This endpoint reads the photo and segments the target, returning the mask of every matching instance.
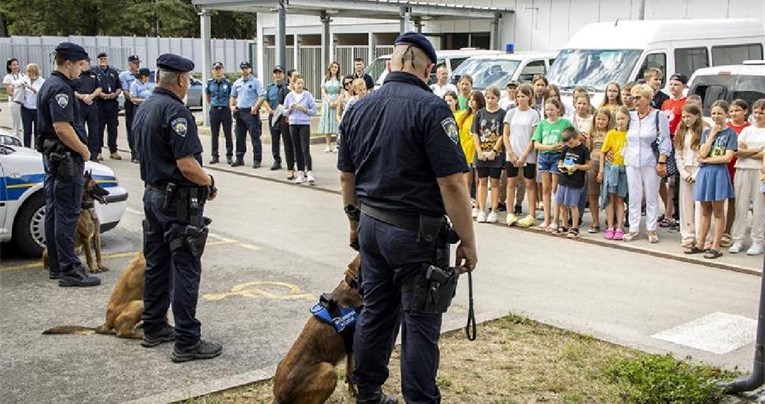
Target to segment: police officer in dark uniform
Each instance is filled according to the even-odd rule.
[[[43,162],[45,169],[44,191],[46,203],[45,232],[49,261],[49,279],[59,279],[59,286],[94,286],[100,284],[100,279],[89,275],[75,252],[75,234],[81,208],[84,182],[84,161],[91,157],[87,145],[87,139],[82,126],[78,123],[80,114],[79,107],[72,85],[72,80],[76,79],[87,65],[88,55],[82,47],[73,43],[63,42],[55,48],[55,70],[39,91],[37,113],[42,141]]]
[[[102,89],[98,105],[99,109],[99,139],[103,148],[103,138],[104,128],[108,132],[107,141],[111,159],[122,160],[117,150],[118,123],[119,105],[117,99],[122,91],[122,86],[119,76],[119,72],[114,68],[109,66],[109,56],[104,52],[100,52],[97,57],[98,61],[98,67],[94,68],[99,78],[100,85]]]
[[[232,88],[232,82],[223,75],[223,71],[224,65],[220,62],[215,62],[212,67],[213,71],[213,78],[208,80],[205,88],[205,92],[210,109],[209,114],[212,142],[212,158],[209,164],[215,164],[219,162],[219,133],[222,125],[225,140],[227,164],[232,165],[233,150],[232,127],[233,121],[232,114],[229,108],[229,101]]]
[[[402,392],[407,403],[436,403],[441,400],[435,379],[439,361],[438,342],[443,314],[451,301],[459,273],[473,270],[477,262],[477,257],[468,190],[464,185],[463,175],[468,169],[460,145],[456,123],[446,104],[431,92],[427,84],[430,73],[437,61],[435,49],[422,34],[408,32],[397,37],[390,63],[391,72],[380,89],[361,99],[348,111],[340,126],[338,165],[346,213],[351,223],[351,245],[359,246],[363,261],[360,285],[364,305],[357,323],[353,349],[356,366],[353,377],[359,389],[358,403],[393,403],[395,398],[383,395],[380,388],[389,376],[387,366],[400,322],[402,337],[401,361],[402,373]],[[456,267],[450,268],[448,253],[455,231],[461,240],[456,251]],[[444,214],[450,218],[453,230],[449,229]]]
[[[100,141],[98,122],[98,101],[101,90],[98,77],[91,67],[88,59],[87,67],[73,83],[73,86],[78,103],[80,112],[80,122],[87,131],[87,143],[90,154],[90,159],[95,162],[101,146]]]
[[[152,96],[137,109],[133,123],[133,132],[136,136],[136,144],[139,149],[141,177],[146,184],[144,196],[144,253],[146,260],[143,321],[144,337],[142,343],[143,347],[153,347],[165,342],[176,341],[171,358],[175,362],[214,358],[222,353],[222,345],[201,340],[201,325],[196,316],[196,311],[201,273],[201,258],[206,240],[208,219],[203,217],[203,209],[206,201],[215,199],[217,192],[214,180],[202,167],[202,148],[194,118],[182,101],[189,89],[189,73],[195,67],[192,61],[174,54],[163,54],[158,57],[156,64],[160,71],[157,85]],[[172,301],[175,329],[166,323],[166,315]]]
[[[274,120],[274,114],[282,115],[277,111],[280,105],[283,108],[285,97],[290,91],[289,84],[285,78],[285,70],[282,66],[278,65],[273,68],[273,78],[274,82],[268,85],[263,96],[265,102],[269,110],[269,116],[268,120],[271,137],[271,142],[272,154],[274,161],[270,169],[275,170],[281,169],[280,144],[280,139],[284,140],[285,157],[288,173],[288,177],[292,176],[295,163],[294,150],[289,130],[288,118],[283,116],[279,116]]]

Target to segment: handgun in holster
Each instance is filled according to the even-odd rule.
[[[168,183],[165,192],[165,198],[163,206],[166,209],[175,207],[178,220],[182,222],[189,223],[170,243],[171,252],[179,248],[186,247],[191,255],[195,258],[200,258],[203,254],[209,230],[208,225],[213,221],[209,218],[200,215],[202,206],[207,197],[207,192],[205,188],[193,187],[180,187],[173,183]]]
[[[47,139],[43,143],[43,152],[51,163],[51,170],[57,179],[64,180],[70,180],[74,178],[77,173],[73,155],[71,151],[61,142],[59,140]]]

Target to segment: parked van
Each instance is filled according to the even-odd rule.
[[[473,48],[465,48],[458,50],[445,50],[437,51],[438,60],[437,65],[446,65],[450,77],[457,68],[466,60],[472,56],[479,55],[491,55],[502,54],[502,51],[485,50],[481,50]],[[368,65],[364,72],[370,75],[375,82],[375,88],[381,86],[387,73],[387,62],[390,61],[391,55],[385,55],[377,58]],[[430,81],[432,85],[436,80],[436,71],[435,67],[431,73]]]
[[[593,104],[601,103],[606,85],[613,80],[620,83],[643,80],[643,72],[650,67],[659,68],[664,73],[663,86],[671,75],[677,72],[690,75],[699,68],[721,65],[740,64],[745,60],[762,59],[765,39],[765,30],[761,21],[754,19],[710,19],[706,20],[630,20],[589,24],[578,31],[559,53],[548,75],[549,80],[560,87],[563,93],[569,96],[576,86],[583,86],[594,94]]]
[[[470,57],[456,69],[452,77],[452,83],[457,84],[461,76],[466,74],[471,76],[473,80],[473,88],[477,90],[484,90],[489,87],[495,86],[503,90],[510,81],[525,82],[530,82],[536,74],[546,74],[554,60],[557,52],[530,52],[528,53],[520,53],[493,55],[482,55]]]
[[[756,100],[765,98],[765,59],[756,61],[747,61],[743,64],[711,67],[697,70],[689,80],[689,94],[698,94],[703,100],[703,116],[710,116],[711,106],[716,100],[724,100],[729,103],[738,98],[744,99],[751,106]]]

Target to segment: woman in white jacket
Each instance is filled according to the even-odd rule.
[[[700,204],[695,199],[694,189],[699,167],[697,155],[701,145],[701,136],[703,129],[701,110],[697,104],[686,104],[682,111],[682,119],[676,131],[674,142],[676,151],[675,156],[680,178],[679,189],[679,204],[681,245],[687,251],[695,246],[697,237],[696,224],[700,222]]]

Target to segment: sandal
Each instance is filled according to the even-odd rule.
[[[561,235],[565,234],[569,232],[569,230],[568,228],[564,226],[559,226],[554,232],[555,235]]]
[[[723,255],[719,250],[713,249],[709,249],[704,255],[703,257],[707,259],[715,259],[720,257]]]
[[[569,229],[567,237],[571,239],[576,238],[579,236],[579,229],[573,227]]]
[[[652,244],[657,243],[659,242],[659,238],[657,234],[649,234],[648,237],[648,242]]]
[[[639,233],[635,232],[629,232],[629,233],[623,235],[623,241],[628,242],[636,240],[639,238]]]
[[[624,231],[621,229],[616,229],[614,233],[613,240],[622,241],[624,238]]]
[[[690,255],[694,254],[698,254],[706,252],[706,251],[701,249],[696,246],[691,246],[693,247],[687,248],[688,249],[684,250],[684,254],[688,254]]]
[[[594,225],[589,228],[588,233],[593,234],[599,233],[601,229],[599,225]]]
[[[732,237],[730,233],[724,233],[721,238],[720,245],[722,247],[730,247],[732,244]]]
[[[613,240],[614,238],[615,232],[613,228],[608,228],[605,233],[603,237],[607,240]]]
[[[664,228],[670,227],[672,224],[672,219],[670,218],[664,217],[659,223],[659,227]]]

